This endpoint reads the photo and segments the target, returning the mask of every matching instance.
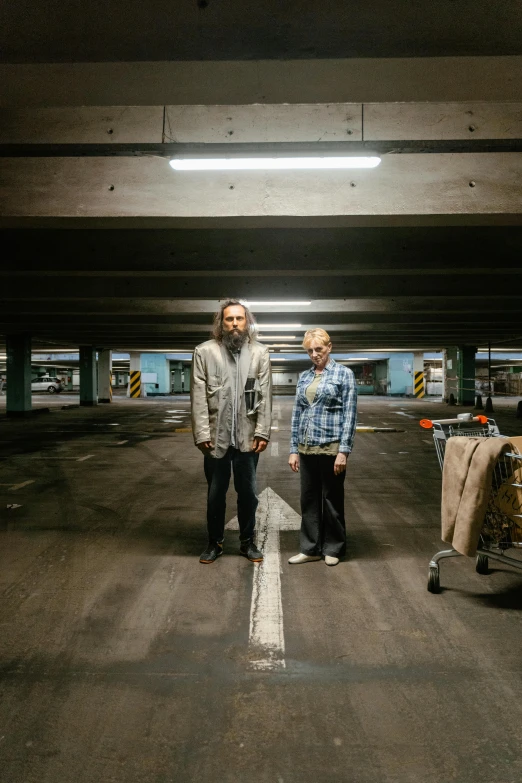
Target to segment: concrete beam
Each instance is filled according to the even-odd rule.
[[[376,275],[332,273],[308,275],[298,271],[285,271],[278,274],[271,270],[265,272],[253,271],[247,274],[239,271],[225,275],[218,271],[198,274],[182,273],[171,275],[160,274],[127,278],[93,274],[89,275],[61,274],[36,278],[29,275],[9,275],[9,299],[26,299],[30,285],[34,297],[68,301],[80,293],[82,297],[94,297],[102,289],[106,297],[121,299],[143,296],[147,298],[169,299],[201,296],[205,297],[218,296],[223,299],[231,295],[243,298],[295,298],[308,299],[313,295],[323,298],[390,296],[416,296],[420,290],[430,291],[431,296],[444,298],[449,292],[465,290],[467,298],[484,296],[485,279],[465,273],[425,274],[421,276],[390,271],[387,275]],[[487,289],[491,296],[500,296],[520,287],[522,268],[515,270],[511,269],[509,277],[490,274],[487,280]]]
[[[522,153],[493,154],[415,155],[385,156],[379,168],[371,170],[306,172],[173,172],[166,160],[153,158],[118,159],[104,158],[3,159],[0,169],[2,181],[0,191],[4,218],[125,217],[178,217],[287,216],[388,215],[403,216],[422,214],[445,216],[449,214],[481,215],[495,213],[520,215],[522,211]]]
[[[0,105],[12,107],[43,106],[87,106],[208,104],[293,103],[428,101],[522,101],[522,56],[490,57],[369,58],[297,60],[146,62],[110,62],[15,64],[0,64]]]
[[[456,103],[365,103],[364,108],[364,141],[394,140],[505,139],[522,137],[522,103],[478,103],[474,102]]]
[[[80,107],[0,108],[0,144],[85,144],[108,145],[108,151],[119,144],[156,144],[174,142],[178,144],[217,144],[232,145],[252,143],[392,141],[401,140],[465,140],[475,143],[479,140],[522,139],[522,102],[409,103],[365,103],[208,105]],[[364,113],[364,136],[362,123]]]
[[[74,107],[0,108],[0,143],[8,144],[19,143],[33,144],[56,143],[75,143],[110,144],[155,142],[160,144],[163,140],[163,106],[130,106],[96,107],[76,106]]]

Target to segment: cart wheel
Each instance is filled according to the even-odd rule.
[[[429,574],[428,583],[427,587],[428,591],[435,594],[440,593],[440,580],[439,567],[429,567]]]
[[[478,574],[485,575],[489,574],[488,562],[488,558],[486,555],[478,554],[476,560],[476,571]]]

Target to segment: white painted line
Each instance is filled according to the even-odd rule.
[[[10,509],[14,509],[22,507],[20,504],[7,504],[6,508],[12,510]]]
[[[82,462],[86,460],[95,456],[94,454],[90,454],[79,458],[78,457],[76,461],[78,461]]]
[[[264,561],[254,568],[250,620],[249,643],[249,652],[250,668],[268,671],[281,669],[286,667],[284,656],[285,652],[283,617],[280,575],[281,571],[279,530],[296,530],[300,528],[301,518],[281,497],[270,488],[266,488],[259,496],[259,504],[256,517],[256,540],[264,555]],[[236,516],[226,525],[226,529],[238,529],[238,521]]]
[[[417,417],[410,414],[406,413],[402,411],[395,411],[394,413],[397,415],[401,415],[407,417],[411,419],[416,419]]]
[[[280,455],[279,454],[279,444],[276,440],[275,442],[271,442],[271,456],[275,457]]]
[[[15,491],[31,484],[34,483],[34,480],[29,480],[22,483],[11,486],[10,489],[11,491]]]
[[[126,440],[122,440],[124,441],[117,442],[116,445],[123,445],[128,442],[130,441]]]
[[[400,454],[407,454],[410,452],[402,451],[397,452]]]

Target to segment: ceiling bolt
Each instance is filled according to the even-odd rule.
[[[469,125],[468,129],[470,132],[474,132],[476,130],[476,126],[474,125]]]
[[[469,183],[470,188],[471,187],[475,187],[476,186],[476,182],[473,180],[472,179]]]
[[[114,185],[110,185],[108,188],[109,191],[114,191],[115,187]]]
[[[111,128],[110,127],[107,131],[107,132],[109,135],[113,134],[113,129]]]
[[[352,129],[348,129],[347,132],[348,135],[352,135],[353,134],[353,130]]]
[[[352,181],[351,180],[350,185],[352,188],[355,187],[356,187],[356,182]]]

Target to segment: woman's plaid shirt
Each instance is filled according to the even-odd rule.
[[[322,374],[314,401],[311,406],[304,392],[314,378],[315,368],[305,371],[300,375],[297,386],[295,402],[292,415],[290,453],[298,453],[298,444],[306,444],[312,446],[335,442],[339,442],[339,450],[346,453],[351,452],[355,433],[357,406],[357,389],[354,374],[350,369],[330,359]]]

